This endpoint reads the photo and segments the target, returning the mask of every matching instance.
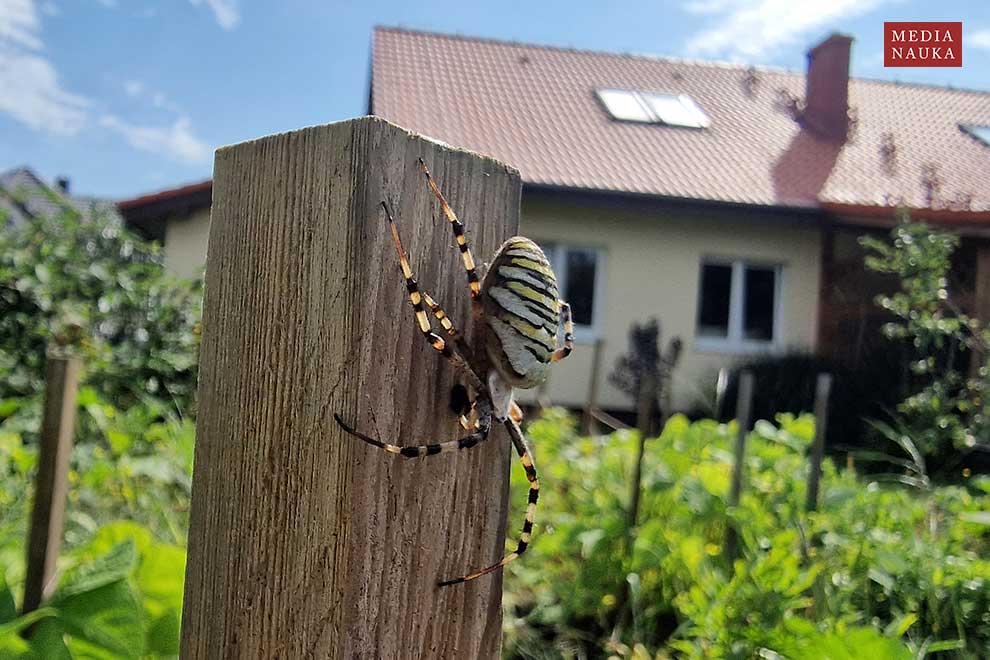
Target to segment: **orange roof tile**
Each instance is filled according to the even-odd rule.
[[[990,125],[990,93],[860,79],[850,81],[849,94],[855,125],[846,144],[834,144],[801,127],[787,107],[787,100],[804,97],[805,75],[776,69],[572,50],[377,27],[373,36],[371,112],[398,124],[452,144],[490,154],[518,168],[527,184],[764,205],[840,208],[906,205],[980,212],[990,211],[990,147],[961,130],[959,124]],[[712,119],[711,127],[702,130],[615,121],[594,94],[601,87],[688,94]]]

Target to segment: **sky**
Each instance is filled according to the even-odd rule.
[[[47,179],[67,175],[74,193],[121,199],[210,178],[215,148],[269,134],[358,116],[366,113],[372,27],[382,25],[613,52],[735,61],[804,70],[806,50],[836,29],[854,36],[852,72],[855,76],[990,90],[990,2],[975,0],[709,0],[610,2],[507,0],[493,4],[441,0],[338,2],[283,0],[0,0],[0,171],[25,164]],[[963,21],[963,68],[883,68],[882,31],[884,21]]]

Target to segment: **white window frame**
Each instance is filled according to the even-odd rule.
[[[698,271],[698,279],[695,321],[695,349],[701,352],[740,354],[747,354],[777,351],[782,346],[783,330],[783,299],[784,265],[780,263],[742,258],[718,257],[702,257]],[[772,338],[768,340],[745,339],[744,333],[745,271],[748,268],[770,269],[774,271],[774,301]],[[728,331],[726,338],[698,336],[699,324],[698,314],[702,304],[704,268],[709,265],[732,266],[729,310]]]
[[[650,123],[673,127],[696,129],[705,129],[711,126],[711,117],[688,95],[656,91],[642,91],[614,88],[601,88],[596,90],[596,95],[608,114],[615,120],[639,123]],[[623,98],[632,107],[620,108],[618,103],[613,103],[613,98],[616,102]],[[664,107],[669,104],[674,104],[669,113]]]
[[[601,313],[604,291],[605,251],[598,247],[587,245],[568,244],[550,240],[545,241],[540,240],[536,241],[544,251],[553,268],[556,277],[560,297],[566,302],[567,281],[568,277],[566,255],[567,251],[587,251],[595,254],[595,279],[592,304],[592,323],[589,325],[574,323],[574,341],[580,343],[591,343],[597,340],[601,335]]]

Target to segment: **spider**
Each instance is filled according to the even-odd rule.
[[[550,364],[568,356],[573,348],[573,326],[569,304],[559,299],[555,275],[544,253],[536,243],[522,236],[509,237],[498,249],[484,278],[480,281],[462,224],[448,204],[423,160],[419,158],[418,165],[452,228],[467,276],[474,320],[483,322],[478,336],[483,336],[487,361],[475,359],[475,355],[439,304],[418,286],[401,241],[396,223],[385,201],[381,205],[388,223],[417,323],[425,340],[461,373],[468,388],[468,399],[461,394],[461,425],[472,432],[461,439],[416,446],[398,446],[372,437],[350,427],[335,413],[335,420],[345,432],[381,450],[407,458],[430,456],[476,446],[488,438],[494,421],[505,426],[530,484],[528,502],[522,531],[516,548],[495,564],[460,577],[438,582],[441,587],[463,583],[492,573],[522,555],[530,544],[540,487],[536,470],[520,425],[523,414],[513,399],[514,388],[532,388],[546,380]],[[427,307],[449,337],[445,340],[431,328]],[[564,344],[558,348],[557,336],[561,317],[564,325]]]

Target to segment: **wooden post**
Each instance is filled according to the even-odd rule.
[[[332,418],[336,412],[359,429],[403,445],[450,440],[464,435],[449,407],[455,372],[424,340],[415,322],[380,202],[386,200],[392,208],[418,281],[445,309],[467,338],[472,336],[467,280],[452,233],[416,163],[422,156],[464,223],[479,264],[517,230],[521,184],[518,172],[490,159],[424,139],[373,116],[268,137],[218,150],[216,154],[198,399],[199,407],[181,649],[183,658],[498,658],[501,634],[501,571],[460,586],[437,588],[437,582],[494,563],[504,552],[511,447],[501,426],[478,448],[412,460],[383,452],[341,432]]]
[[[828,401],[833,377],[829,374],[819,374],[817,378],[814,404],[815,430],[806,496],[806,511],[814,511],[817,507],[819,488],[827,427]]]
[[[752,407],[754,388],[754,378],[752,373],[748,371],[743,371],[740,376],[737,398],[736,419],[738,427],[734,452],[734,463],[728,503],[730,507],[738,506],[740,500],[744,473],[745,451],[746,438],[751,424]],[[725,554],[730,559],[734,559],[737,554],[738,535],[734,526],[730,524],[727,529],[725,545]]]
[[[981,327],[990,327],[990,245],[981,244],[977,247],[974,301],[971,316],[981,321]],[[973,378],[977,377],[981,367],[986,366],[987,356],[983,350],[977,349],[970,352],[969,376]]]
[[[585,435],[592,435],[598,432],[597,425],[595,421],[594,412],[597,408],[598,389],[598,385],[604,342],[603,338],[597,338],[594,344],[591,373],[589,378],[588,393],[583,416],[582,431]]]
[[[49,598],[55,586],[56,564],[61,546],[68,481],[69,458],[72,450],[78,385],[81,364],[79,358],[71,356],[59,356],[48,354],[46,368],[46,388],[40,440],[38,468],[27,551],[25,587],[22,609],[24,613],[33,611]]]
[[[637,426],[639,435],[630,492],[630,504],[627,513],[627,526],[630,531],[634,528],[637,522],[639,505],[641,497],[642,465],[645,452],[645,445],[648,438],[653,433],[653,412],[655,408],[656,382],[655,376],[651,373],[642,377],[638,399]]]

